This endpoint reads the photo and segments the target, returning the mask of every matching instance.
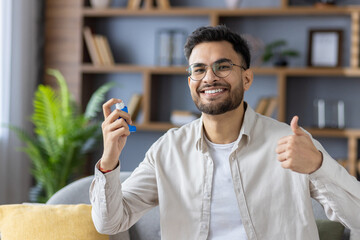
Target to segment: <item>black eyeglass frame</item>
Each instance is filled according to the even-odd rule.
[[[231,72],[233,68],[233,66],[236,66],[241,68],[246,71],[248,69],[244,67],[243,66],[232,63],[232,61],[230,60],[225,59],[221,59],[213,63],[209,66],[204,64],[206,70],[204,75],[201,79],[197,80],[192,78],[191,76],[191,72],[190,68],[194,65],[200,63],[194,63],[188,66],[189,67],[185,70],[188,72],[188,78],[189,76],[191,80],[195,81],[199,81],[203,80],[203,79],[206,75],[208,68],[210,67],[214,74],[216,76],[220,78],[224,78],[230,75]],[[217,75],[214,70],[213,66],[215,65],[213,64],[219,64],[224,62],[226,62],[230,64],[231,66],[231,68],[228,74],[228,75],[222,77]]]

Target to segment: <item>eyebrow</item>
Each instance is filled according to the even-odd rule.
[[[218,63],[229,62],[233,62],[229,59],[225,58],[222,58],[214,62],[215,63],[220,64]]]
[[[222,58],[218,60],[213,63],[219,64],[225,62],[233,62],[229,59],[225,58]],[[195,67],[206,66],[206,64],[202,63],[193,63],[192,66]]]

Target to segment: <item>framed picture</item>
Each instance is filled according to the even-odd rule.
[[[342,52],[341,48],[342,44],[342,30],[337,29],[335,30],[310,30],[309,35],[309,43],[308,62],[308,66],[317,67],[341,67]]]

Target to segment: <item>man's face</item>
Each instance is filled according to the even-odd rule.
[[[232,45],[226,41],[222,41],[220,42],[206,42],[195,45],[189,58],[189,65],[196,63],[197,64],[204,64],[209,66],[207,69],[205,77],[199,81],[195,81],[189,78],[188,82],[192,98],[195,104],[200,111],[206,114],[215,115],[221,114],[236,109],[241,104],[244,95],[243,74],[243,69],[237,66],[233,66],[231,73],[227,76],[223,78],[216,76],[210,67],[213,63],[225,60],[229,60],[236,65],[244,66],[241,58],[233,49]]]

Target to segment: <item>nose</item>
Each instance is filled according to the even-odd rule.
[[[208,67],[204,77],[202,80],[204,82],[209,83],[214,82],[218,80],[217,78],[218,78],[214,73],[211,67]]]

